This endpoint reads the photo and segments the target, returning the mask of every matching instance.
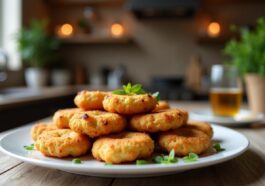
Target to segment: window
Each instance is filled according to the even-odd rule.
[[[2,31],[3,33],[2,29],[3,31],[2,22],[3,13],[2,8],[2,4],[3,4],[1,0],[0,3],[0,48],[2,48]]]
[[[22,0],[0,0],[0,48],[4,49],[7,53],[9,58],[8,68],[14,70],[21,68],[21,60],[18,51],[17,52],[17,47],[14,34],[20,29],[21,25],[22,14],[21,13],[21,8]]]

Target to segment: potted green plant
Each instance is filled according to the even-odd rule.
[[[259,18],[255,29],[251,31],[251,30],[244,28],[239,28],[234,27],[234,30],[240,33],[240,40],[233,39],[229,41],[226,45],[224,49],[224,53],[231,57],[231,61],[238,69],[240,73],[244,76],[245,80],[250,109],[256,112],[261,112],[265,113],[265,22],[263,18]]]
[[[48,79],[48,73],[46,67],[56,58],[55,52],[59,46],[59,40],[49,35],[46,31],[47,21],[45,20],[33,20],[28,28],[23,28],[19,31],[17,35],[18,49],[24,62],[26,66],[25,75],[26,82],[28,86],[34,87],[38,87],[47,85]]]

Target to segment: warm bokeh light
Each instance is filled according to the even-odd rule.
[[[74,30],[72,25],[68,23],[66,23],[60,26],[59,27],[58,31],[57,32],[58,36],[63,37],[68,37],[72,35]]]
[[[119,23],[113,23],[111,26],[111,35],[114,37],[122,37],[124,34],[124,29],[123,25],[122,25]]]
[[[212,22],[208,25],[207,32],[210,37],[218,37],[220,35],[221,29],[220,24],[217,22]]]

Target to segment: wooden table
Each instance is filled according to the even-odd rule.
[[[198,185],[207,186],[205,185],[235,186],[250,185],[261,186],[265,186],[265,125],[261,124],[252,125],[242,128],[234,128],[238,131],[247,136],[250,141],[250,147],[244,154],[234,159],[227,162],[212,166],[176,174],[166,176],[143,178],[103,178],[77,175],[57,170],[40,167],[28,164],[8,156],[0,152],[0,185],[6,185],[10,186],[15,185],[23,185],[27,186],[32,185],[65,185],[63,186],[72,185],[106,185],[123,186],[148,185],[152,186],[159,185],[186,185],[184,186],[193,185]],[[175,105],[185,108],[189,110],[208,107],[208,103],[172,103]]]

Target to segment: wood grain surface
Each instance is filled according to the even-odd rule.
[[[238,157],[224,163],[204,168],[188,171],[181,173],[165,176],[141,178],[103,178],[78,175],[65,172],[58,170],[45,168],[32,165],[19,161],[0,152],[0,185],[17,186],[24,186],[39,185],[44,186],[49,185],[61,185],[65,186],[76,185],[74,186],[83,185],[94,185],[98,186],[102,185],[125,186],[136,186],[134,185],[151,186],[161,185],[169,186],[177,185],[194,186],[192,185],[201,186],[215,185],[218,186],[243,186],[247,185],[258,186],[265,186],[265,124],[253,124],[251,125],[234,129],[244,134],[250,141],[250,147],[245,153]],[[206,108],[210,106],[206,103],[185,103],[172,103],[172,105],[184,108],[188,110],[192,110],[198,108]]]

